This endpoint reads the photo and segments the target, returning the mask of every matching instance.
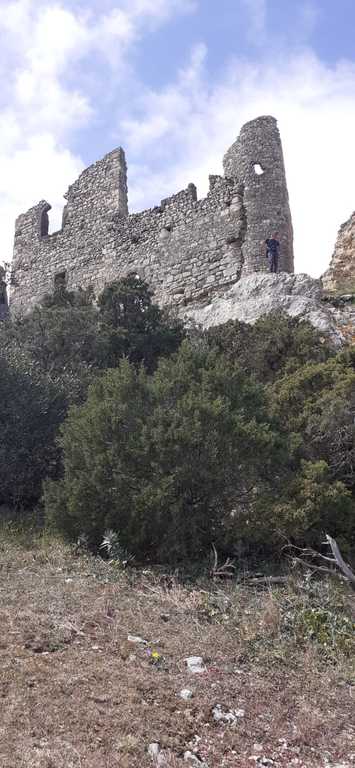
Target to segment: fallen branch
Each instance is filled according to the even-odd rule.
[[[234,561],[228,557],[223,565],[218,565],[218,554],[216,548],[214,544],[212,544],[213,555],[214,561],[211,570],[210,574],[212,578],[233,578],[235,569]]]
[[[263,576],[259,577],[254,577],[246,580],[247,585],[264,585],[266,586],[274,584],[276,585],[281,584],[286,584],[289,580],[287,576]]]
[[[350,566],[344,560],[339,549],[339,547],[335,539],[326,534],[326,542],[330,547],[333,557],[322,554],[310,548],[303,549],[289,543],[285,548],[299,552],[298,556],[293,555],[292,560],[298,563],[314,572],[318,571],[332,575],[336,575],[346,580],[355,591],[355,575]],[[324,564],[317,564],[317,560]],[[339,569],[340,573],[336,570]]]
[[[331,549],[336,564],[347,579],[351,584],[353,589],[355,589],[355,575],[348,564],[344,560],[341,554],[337,543],[335,539],[326,534],[326,538],[329,545]]]

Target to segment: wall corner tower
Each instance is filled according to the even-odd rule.
[[[247,223],[246,236],[243,245],[243,275],[256,271],[268,271],[265,255],[265,240],[277,231],[281,245],[280,271],[294,272],[293,243],[293,232],[283,155],[281,140],[276,119],[270,116],[262,116],[247,123],[242,127],[239,137],[227,152],[224,158],[225,177],[236,178],[244,185],[243,200]]]

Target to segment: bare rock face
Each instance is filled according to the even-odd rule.
[[[343,224],[340,228],[330,266],[326,273],[323,275],[322,282],[326,292],[339,294],[355,294],[355,211],[348,221]]]
[[[323,300],[323,292],[321,282],[305,274],[290,274],[284,273],[272,274],[253,273],[243,278],[224,294],[218,297],[213,297],[210,303],[204,306],[192,305],[184,310],[184,318],[200,325],[205,328],[222,324],[230,320],[238,320],[246,323],[253,324],[261,317],[275,311],[284,312],[293,317],[308,321],[317,329],[327,334],[338,347],[346,340],[341,328],[341,322],[342,310]]]

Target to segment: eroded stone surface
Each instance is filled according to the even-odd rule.
[[[355,294],[355,211],[348,221],[341,226],[338,235],[330,266],[322,279],[323,285],[325,290],[330,293],[343,294]]]
[[[225,176],[237,176],[244,188],[243,201],[247,225],[242,251],[243,263],[243,275],[258,271],[266,271],[262,246],[266,236],[264,232],[269,231],[269,236],[277,232],[281,247],[280,256],[280,271],[293,272],[293,233],[281,140],[275,119],[270,116],[263,116],[244,125],[237,140],[227,152],[224,159]]]
[[[195,304],[182,312],[182,316],[187,320],[191,320],[205,328],[218,325],[231,320],[237,320],[252,324],[261,317],[275,311],[282,311],[293,317],[309,321],[314,327],[330,336],[335,344],[340,345],[344,340],[340,322],[341,310],[335,308],[329,303],[324,303],[321,281],[304,274],[293,275],[285,273],[273,274],[266,274],[254,273],[242,279],[222,295],[214,297],[210,302],[204,306]]]

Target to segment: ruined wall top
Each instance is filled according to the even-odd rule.
[[[85,170],[67,192],[61,231],[48,235],[48,201],[42,201],[16,219],[11,304],[15,312],[26,311],[52,290],[57,280],[64,281],[69,289],[92,286],[97,293],[108,282],[132,271],[139,273],[152,286],[157,301],[162,304],[179,304],[198,299],[202,300],[236,282],[243,275],[255,271],[268,271],[268,264],[265,257],[265,239],[278,230],[281,244],[280,270],[293,272],[292,227],[280,137],[275,118],[261,117],[246,124],[224,158],[225,176],[210,176],[210,189],[206,198],[198,200],[195,185],[189,184],[185,190],[163,200],[154,208],[132,215],[128,215],[127,168],[123,148],[116,149]]]
[[[271,116],[262,116],[245,124],[242,128],[238,138],[225,155],[223,164],[226,176],[237,176],[244,187],[244,203],[248,225],[244,247],[245,274],[255,271],[260,271],[260,244],[266,233],[278,233],[278,239],[281,244],[281,271],[294,272],[293,245],[293,233],[281,140],[276,119]]]
[[[103,159],[83,171],[77,180],[70,186],[65,198],[67,199],[66,214],[68,218],[78,215],[90,218],[92,214],[92,208],[99,203],[102,213],[108,215],[115,213],[128,216],[127,168],[124,150],[120,147],[107,154]]]

